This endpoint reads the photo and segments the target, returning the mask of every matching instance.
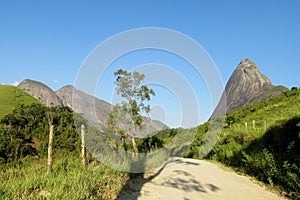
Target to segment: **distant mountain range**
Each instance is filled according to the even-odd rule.
[[[227,84],[221,100],[219,104],[213,112],[212,117],[219,116],[222,109],[222,104],[226,103],[226,113],[252,103],[261,101],[268,98],[278,95],[288,90],[286,87],[280,86],[274,86],[266,76],[262,74],[256,64],[249,59],[243,59],[234,71]],[[68,106],[78,113],[82,113],[84,117],[94,124],[103,128],[107,128],[107,120],[112,109],[112,105],[104,101],[87,94],[70,85],[65,86],[55,92],[43,83],[37,81],[26,79],[19,84],[18,87],[48,107],[53,106]],[[144,132],[139,134],[139,136],[143,136],[156,131],[168,128],[168,127],[159,121],[149,119],[151,118],[143,117],[147,128],[142,131]],[[225,99],[227,101],[221,101]]]
[[[87,94],[77,89],[73,86],[69,85],[63,87],[55,92],[43,83],[37,81],[26,79],[19,84],[18,87],[41,102],[43,104],[48,107],[55,106],[66,106],[70,107],[77,113],[81,113],[92,125],[102,129],[108,128],[107,123],[108,118],[113,106],[109,103]],[[144,136],[154,132],[168,128],[166,125],[161,122],[156,120],[152,120],[148,117],[144,117],[145,128],[140,131],[135,136]]]
[[[225,105],[226,109],[226,112],[230,112],[236,109],[255,102],[259,102],[271,97],[276,96],[288,90],[285,86],[274,86],[271,82],[266,76],[262,74],[256,64],[251,60],[246,58],[241,61],[231,76],[226,86],[220,102],[213,113],[211,117],[219,116],[222,112]]]

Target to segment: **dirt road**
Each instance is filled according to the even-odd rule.
[[[176,158],[172,158],[156,176],[149,178],[136,178],[130,181],[124,190],[120,195],[118,199],[158,200],[170,199],[195,200],[264,200],[270,200],[285,199],[275,194],[268,191],[262,187],[256,184],[247,177],[236,174],[232,172],[226,171],[218,166],[207,161],[190,159]]]

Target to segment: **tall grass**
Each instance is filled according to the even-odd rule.
[[[300,199],[300,158],[299,154],[300,150],[300,90],[293,90],[267,100],[240,108],[232,112],[227,114],[226,124],[218,141],[212,151],[208,154],[206,158],[218,161],[230,166],[236,170],[255,177],[260,180],[277,188],[279,187],[286,194],[293,199]],[[193,143],[188,150],[183,155],[184,157],[199,158],[199,150],[203,142],[204,135],[206,134],[208,123],[198,127],[198,132]],[[256,123],[256,127],[251,126],[254,119]],[[248,122],[248,129],[245,128],[245,122]],[[264,122],[268,123],[265,130]]]
[[[13,165],[7,166],[2,166],[0,173],[0,199],[115,199],[129,178],[128,174],[111,169],[100,163],[95,165],[91,164],[84,170],[81,166],[81,160],[69,154],[57,156],[54,160],[53,168],[50,174],[46,174],[45,164],[47,160],[43,159],[34,160],[34,158],[26,158]]]

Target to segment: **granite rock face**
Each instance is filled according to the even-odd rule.
[[[261,74],[256,64],[248,59],[244,59],[238,66],[234,72],[229,80],[225,90],[227,98],[227,111],[229,112],[239,107],[241,107],[252,102],[248,100],[250,100],[252,96],[263,90],[267,90],[272,88],[273,86],[271,82],[265,75]]]
[[[267,98],[278,95],[287,90],[287,88],[280,86],[273,86],[272,82],[264,75],[260,71],[256,64],[249,59],[246,58],[241,61],[231,76],[225,88],[225,91],[219,104],[213,113],[212,117],[218,116],[222,113],[221,111],[222,106],[226,105],[226,112],[232,111],[238,108],[252,103],[261,101]]]
[[[112,105],[104,101],[87,94],[81,91],[70,85],[68,85],[56,91],[57,96],[61,99],[64,105],[72,108],[76,113],[80,113],[87,119],[88,119],[91,124],[101,129],[108,129],[107,123],[108,119],[109,119],[109,115],[113,107]],[[162,130],[168,128],[166,125],[161,122],[156,120],[152,120],[148,117],[144,117],[143,119],[144,121],[145,127],[142,131],[137,131],[136,136],[138,137],[142,137],[152,133],[156,131]],[[124,127],[123,127],[125,131],[129,127]]]
[[[17,86],[28,94],[32,96],[43,104],[48,107],[57,106],[67,106],[73,109],[74,112],[82,114],[84,118],[88,119],[92,126],[98,127],[102,129],[108,129],[107,120],[109,119],[109,115],[111,111],[113,106],[110,104],[93,96],[87,94],[81,91],[70,85],[65,86],[55,92],[43,83],[37,81],[26,79]],[[156,120],[152,120],[148,117],[144,117],[144,123],[147,127],[135,135],[138,137],[142,137],[154,132],[157,131],[168,128],[166,125],[161,122]]]
[[[28,79],[27,79],[23,81],[18,85],[18,88],[22,89],[23,91],[32,96],[43,104],[48,107],[57,106],[61,106],[64,104],[63,103],[59,97],[53,92],[54,91],[44,84],[40,82]]]
[[[74,86],[68,85],[67,85],[55,92],[57,96],[61,99],[64,105],[70,107],[77,113],[82,113],[85,118],[96,123],[103,124],[105,128],[106,126],[106,120],[107,120],[112,109],[112,105],[106,102],[87,94],[81,91],[76,89]]]

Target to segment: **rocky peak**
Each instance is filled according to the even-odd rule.
[[[71,85],[67,85],[63,87],[55,92],[57,96],[61,99],[64,106],[73,107],[71,106],[72,102],[72,96],[73,94],[76,90],[77,89],[73,86]]]
[[[226,103],[227,113],[235,109],[257,101],[261,101],[272,96],[280,94],[285,88],[281,87],[274,89],[275,87],[267,77],[261,73],[258,67],[254,62],[247,58],[245,58],[240,62],[235,70],[231,76],[225,88],[225,92],[223,94],[222,99],[224,100],[226,96]],[[219,115],[221,107],[221,101],[213,113],[212,117]],[[267,94],[266,91],[270,91]]]
[[[32,96],[43,104],[48,107],[55,106],[62,106],[63,104],[61,100],[54,92],[54,91],[44,84],[40,82],[28,79],[23,80],[18,86],[18,88],[22,89],[23,91]]]
[[[250,60],[251,59],[246,58],[242,60],[239,64],[237,68],[238,70],[247,69],[255,69],[259,70],[255,63]]]
[[[239,93],[239,96],[246,95],[252,93],[257,92],[264,89],[269,89],[273,87],[273,86],[270,80],[264,75],[259,71],[259,69],[255,63],[250,60],[246,58],[242,60],[233,73],[229,80],[229,81],[226,86],[226,91],[227,97],[231,100],[230,96],[235,96]]]

